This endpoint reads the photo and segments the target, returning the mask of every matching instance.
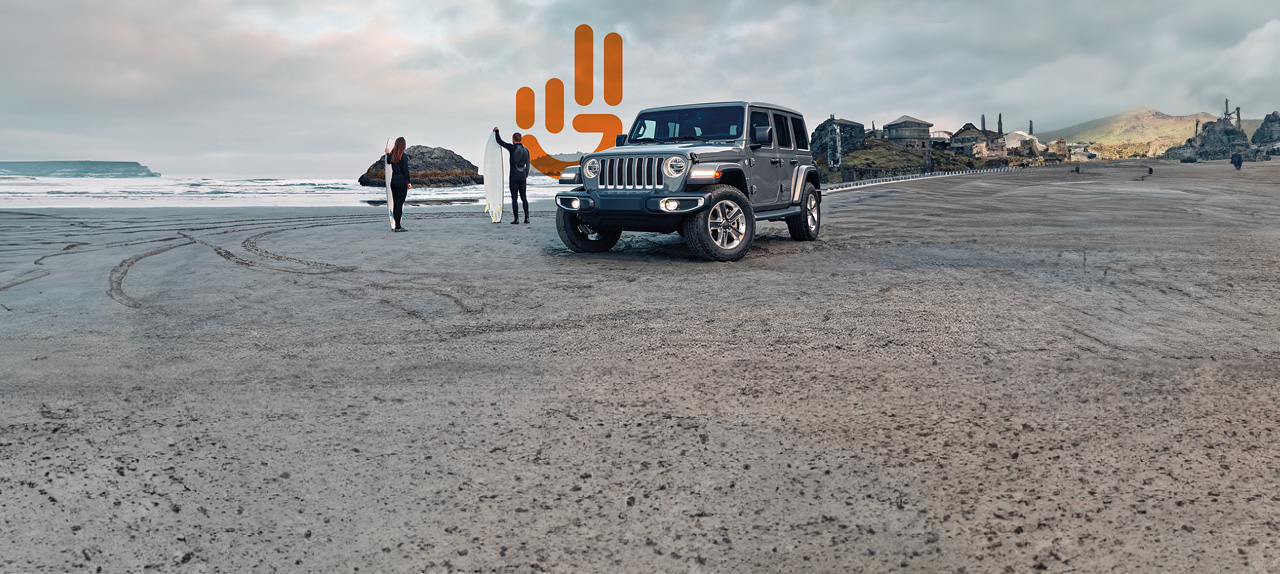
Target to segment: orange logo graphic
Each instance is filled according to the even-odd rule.
[[[591,105],[594,95],[594,34],[591,26],[583,24],[575,29],[574,80],[574,99],[579,106]],[[616,33],[610,33],[603,40],[603,95],[606,105],[617,106],[622,100],[623,90],[622,67],[622,37]],[[596,151],[604,150],[614,146],[617,135],[623,133],[622,121],[614,114],[584,114],[575,115],[571,124],[577,133],[600,133],[601,139]],[[560,79],[552,78],[546,82],[544,123],[546,131],[552,134],[561,133],[565,124],[564,84]],[[540,172],[551,177],[558,177],[562,170],[577,163],[558,160],[547,153],[533,134],[524,134],[522,142],[530,151],[531,165]],[[529,87],[522,87],[516,93],[516,123],[522,130],[529,130],[535,126],[535,91]]]

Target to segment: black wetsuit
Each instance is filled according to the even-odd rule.
[[[517,199],[523,203],[526,224],[528,222],[529,212],[529,206],[526,195],[527,180],[530,156],[528,149],[521,144],[510,144],[503,141],[496,130],[494,136],[498,143],[510,153],[509,171],[510,175],[509,181],[512,199],[512,208],[515,219],[512,223],[519,223],[519,208],[517,204]]]
[[[1240,170],[1242,166],[1243,160],[1242,155],[1238,152],[1232,154],[1230,161],[1232,165],[1238,170]]]
[[[390,183],[393,199],[393,215],[396,229],[401,228],[401,220],[403,213],[403,205],[407,196],[409,180],[407,164],[407,154],[402,155],[401,162],[391,162],[392,173]],[[384,159],[384,164],[391,161],[389,153]]]

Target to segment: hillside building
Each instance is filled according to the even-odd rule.
[[[949,131],[941,130],[930,132],[930,146],[933,150],[942,151],[947,151],[949,147],[951,138],[953,134]]]
[[[934,124],[905,115],[883,126],[888,140],[922,155],[930,148],[931,135],[930,129]]]
[[[949,151],[962,155],[979,158],[1003,155],[1004,145],[1003,138],[999,133],[979,128],[972,123],[967,123],[952,135],[949,146]]]

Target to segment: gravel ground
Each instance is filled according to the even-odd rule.
[[[1280,162],[1249,164],[1241,171],[1218,163],[1146,167],[1091,165],[897,183],[829,195],[819,242],[793,243],[780,223],[762,223],[750,254],[737,264],[695,261],[676,235],[628,234],[615,252],[575,255],[562,247],[546,205],[528,226],[493,225],[474,207],[415,211],[406,234],[390,234],[381,210],[241,208],[0,211],[0,518],[0,572],[902,572],[1280,572],[1280,309]]]

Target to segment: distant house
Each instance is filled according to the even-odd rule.
[[[930,134],[930,144],[933,149],[936,150],[946,151],[949,147],[953,133],[948,131],[932,131]]]
[[[839,166],[841,157],[849,152],[863,147],[866,134],[863,124],[848,120],[836,118],[833,113],[829,119],[816,126],[811,137],[811,150],[815,161],[826,160],[828,166],[832,168]]]
[[[884,125],[884,138],[903,147],[913,150],[924,150],[929,148],[929,129],[934,125],[922,119],[916,119],[908,115],[904,116]]]
[[[999,133],[979,128],[972,123],[966,123],[962,128],[954,133],[950,141],[949,150],[955,153],[971,157],[988,157],[1002,152],[1004,148],[1002,137]]]
[[[886,139],[898,145],[917,151],[923,155],[924,151],[930,147],[931,134],[930,129],[934,124],[905,115],[885,125]]]

